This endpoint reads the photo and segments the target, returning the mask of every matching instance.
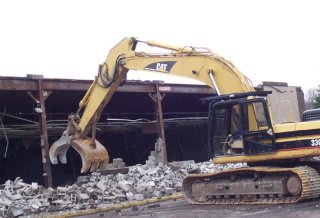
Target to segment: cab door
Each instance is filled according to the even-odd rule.
[[[255,154],[264,153],[275,152],[276,148],[275,143],[275,139],[267,106],[265,101],[262,97],[257,99],[254,99],[241,102],[241,111],[243,123],[242,128],[243,134],[244,154]]]

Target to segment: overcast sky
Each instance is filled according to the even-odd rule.
[[[127,36],[135,36],[144,39],[157,41],[179,46],[191,45],[208,47],[215,52],[230,60],[256,85],[264,81],[280,81],[287,82],[291,85],[302,86],[304,90],[320,85],[320,24],[320,2],[307,0],[295,1],[265,0],[267,1],[247,0],[223,0],[219,1],[209,0],[184,1],[178,0],[126,0],[82,1],[78,0],[32,1],[6,1],[0,0],[0,76],[24,76],[28,74],[42,74],[47,78],[93,79],[97,72],[99,64],[104,61],[110,49],[123,38]],[[144,73],[137,77],[130,72],[130,78],[150,78]]]

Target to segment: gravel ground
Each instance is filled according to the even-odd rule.
[[[202,218],[235,218],[239,217],[254,218],[258,217],[261,218],[279,217],[284,218],[295,218],[299,217],[304,218],[316,218],[320,217],[320,200],[311,201],[290,205],[227,205],[188,205],[186,201],[181,200],[179,201],[162,203],[160,204],[146,206],[118,211],[114,211],[103,214],[96,214],[91,216],[87,216],[88,218],[99,217],[138,217],[145,218],[149,217],[158,218],[195,218],[193,217]]]

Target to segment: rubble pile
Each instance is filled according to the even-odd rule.
[[[80,176],[76,182],[72,185],[46,189],[36,183],[26,184],[22,179],[18,178],[13,181],[8,180],[5,184],[0,185],[0,217],[16,217],[20,215],[24,215],[65,210],[80,210],[99,207],[99,205],[112,204],[127,201],[142,200],[148,198],[167,196],[181,191],[183,178],[191,173],[202,173],[215,172],[232,168],[244,167],[244,164],[238,164],[216,165],[210,162],[199,163],[189,162],[183,162],[179,167],[160,163],[156,166],[138,165],[129,168],[128,174],[106,175],[96,172],[86,176]]]

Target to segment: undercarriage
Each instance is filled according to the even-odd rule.
[[[306,166],[301,167],[286,168],[272,167],[257,167],[243,168],[219,172],[220,173],[197,175],[191,175],[185,178],[183,182],[183,190],[185,197],[189,203],[194,204],[268,204],[295,203],[303,200],[316,198],[320,196],[320,176],[316,169]]]

